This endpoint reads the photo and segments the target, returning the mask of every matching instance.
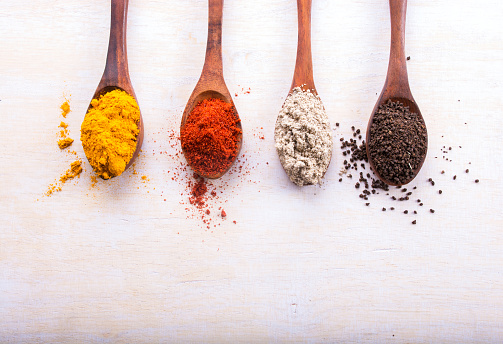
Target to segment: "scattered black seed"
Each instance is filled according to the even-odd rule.
[[[408,210],[406,210],[405,209],[404,214],[408,214]]]
[[[396,209],[393,207],[391,207],[390,210],[392,210],[392,211]]]
[[[413,224],[415,225],[417,223],[416,220],[413,220],[412,223]]]
[[[441,174],[444,174],[446,172],[443,170],[442,169]]]
[[[435,210],[434,209],[430,209],[430,213],[435,213]]]
[[[341,178],[340,177],[339,182],[342,182],[343,179]]]
[[[441,194],[442,194],[442,190],[439,190],[438,193]]]
[[[336,125],[336,127],[339,127],[339,122],[337,122]]]
[[[386,209],[384,206],[382,209],[383,212],[387,210]]]
[[[435,182],[433,181],[431,181],[431,185],[434,186],[435,184]]]
[[[360,186],[360,183],[357,182],[355,185],[355,187],[357,190]]]
[[[479,183],[479,179],[477,179],[476,178],[475,183]]]
[[[419,199],[417,199],[417,202],[420,203],[422,201]]]
[[[419,203],[419,206],[423,206],[423,203]]]
[[[373,161],[376,170],[380,176],[386,180],[399,185],[410,181],[415,176],[415,172],[424,159],[426,152],[426,144],[427,140],[426,127],[422,118],[416,113],[411,113],[408,107],[399,102],[393,102],[390,100],[385,104],[381,105],[374,115],[370,128],[369,154]]]
[[[415,210],[412,212],[415,214],[417,214],[417,211]]]
[[[465,173],[469,173],[469,169],[467,169],[466,168]]]
[[[366,206],[369,206],[371,204],[369,203],[365,203]]]
[[[407,56],[407,61],[411,60],[410,59],[410,56]]]
[[[453,177],[453,180],[456,180],[457,176],[455,174]]]

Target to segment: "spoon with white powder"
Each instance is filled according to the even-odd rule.
[[[314,86],[311,46],[311,8],[312,0],[297,0],[298,16],[298,42],[296,64],[291,89],[278,116],[275,128],[275,144],[282,166],[292,182],[299,186],[312,185],[320,183],[330,163],[333,145],[330,124],[323,105]]]

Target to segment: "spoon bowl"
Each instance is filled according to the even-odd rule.
[[[111,0],[111,22],[109,43],[106,64],[103,75],[91,100],[98,99],[103,95],[117,89],[124,91],[133,97],[138,104],[137,100],[129,75],[127,55],[126,35],[127,29],[127,22],[128,0]],[[139,154],[142,144],[144,136],[144,129],[142,116],[140,111],[140,118],[137,124],[139,131],[136,141],[136,147],[132,157],[126,165],[125,169],[131,166]],[[90,102],[86,115],[92,107]]]
[[[182,116],[180,132],[182,132],[189,117],[195,107],[203,100],[215,98],[231,104],[234,111],[234,115],[237,121],[236,125],[241,131],[237,143],[236,154],[233,160],[225,170],[212,172],[203,172],[198,170],[191,166],[195,173],[205,178],[214,179],[220,178],[228,171],[239,154],[242,146],[242,129],[241,122],[230,93],[227,88],[223,76],[222,52],[221,47],[222,27],[223,5],[223,0],[208,0],[208,35],[205,60],[202,72],[200,78],[193,91],[187,103]],[[182,145],[183,155],[187,155]]]
[[[410,112],[418,115],[420,120],[424,123],[424,119],[417,104],[412,95],[409,84],[406,64],[405,49],[405,27],[407,0],[389,0],[391,25],[391,35],[390,56],[386,80],[383,88],[370,117],[367,128],[366,137],[366,148],[368,160],[372,170],[381,181],[389,185],[398,186],[406,184],[413,180],[421,168],[425,160],[428,146],[427,133],[426,134],[425,152],[419,164],[413,171],[412,179],[404,180],[401,184],[388,180],[379,174],[371,157],[369,144],[370,140],[370,129],[374,120],[375,115],[381,105],[385,104],[390,100],[394,102],[399,102],[408,107]]]

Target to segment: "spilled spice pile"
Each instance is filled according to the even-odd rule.
[[[379,194],[385,193],[387,200],[383,208],[382,198],[377,200],[380,204],[381,211],[394,211],[396,208],[395,202],[403,204],[411,205],[402,211],[403,214],[411,216],[417,215],[421,210],[427,206],[420,198],[414,197],[414,192],[418,190],[418,186],[402,187],[403,186],[391,187],[377,178],[368,163],[365,140],[362,140],[361,130],[352,126],[353,138],[347,140],[343,137],[340,138],[341,149],[344,160],[343,165],[345,166],[341,169],[339,182],[343,181],[343,176],[353,181],[360,198],[364,203],[366,207],[371,205],[370,198]],[[428,178],[425,182],[430,186],[434,187],[436,184],[433,178]],[[441,151],[445,154],[453,148],[448,149],[444,146]],[[435,214],[435,209],[430,208],[427,213]],[[414,225],[417,224],[417,220],[415,217],[410,223]],[[444,192],[439,188],[436,194],[440,195]],[[451,180],[456,180],[458,176],[454,175]],[[469,173],[469,168],[463,172]],[[444,169],[439,174],[445,174]],[[480,182],[476,178],[475,183]],[[442,157],[447,160],[445,155]]]
[[[74,140],[68,136],[69,134],[68,128],[68,124],[62,121],[61,122],[59,126],[61,129],[59,135],[61,137],[58,141],[58,145],[60,149],[64,149],[68,147],[72,144]],[[62,109],[61,115],[65,118],[70,111],[70,107],[69,102],[70,101],[66,100],[65,101],[60,107],[61,111]]]
[[[45,194],[47,196],[51,196],[54,192],[58,192],[62,190],[62,185],[69,180],[79,177],[83,170],[82,167],[82,161],[78,158],[70,164],[70,168],[63,173],[55,182],[49,184],[48,189]],[[74,140],[69,137],[68,124],[62,121],[58,127],[61,128],[58,134],[60,138],[58,141],[58,145],[61,150],[67,148],[72,144]],[[62,109],[61,115],[65,118],[71,110],[70,109],[69,101],[65,99],[65,101],[60,107],[61,111]],[[76,155],[78,154],[74,151],[65,150],[69,154]]]
[[[178,122],[170,123],[170,129],[162,129],[151,137],[151,144],[158,146],[150,152],[162,165],[170,166],[163,171],[164,175],[163,179],[169,181],[170,188],[174,186],[179,190],[180,204],[187,220],[194,220],[196,224],[211,232],[227,222],[235,224],[239,223],[233,217],[232,212],[228,209],[227,204],[233,201],[244,184],[259,184],[261,180],[253,177],[253,172],[269,163],[257,162],[251,163],[248,158],[248,154],[240,153],[233,164],[222,179],[206,179],[199,176],[189,167],[181,149],[180,138],[176,129]],[[247,142],[252,154],[260,154],[260,147],[264,142],[263,128],[258,127],[249,131],[257,134],[249,136],[253,139]],[[161,188],[159,191],[161,202],[169,201]],[[161,139],[155,140],[157,134]],[[173,197],[170,192],[169,198]],[[174,212],[177,210],[169,209]]]
[[[46,193],[46,196],[51,196],[54,192],[58,192],[62,190],[62,184],[66,183],[67,181],[76,178],[74,177],[79,177],[83,170],[82,167],[82,161],[80,160],[76,160],[70,164],[70,168],[62,175],[60,176],[59,181],[53,183],[49,185],[49,187]]]
[[[400,185],[410,182],[415,176],[416,171],[419,169],[426,156],[427,146],[427,133],[424,121],[420,115],[409,111],[410,108],[399,102],[394,102],[388,99],[388,102],[380,106],[374,115],[370,128],[369,143],[369,153],[377,173],[385,180],[393,184]]]

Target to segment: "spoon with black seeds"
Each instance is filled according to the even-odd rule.
[[[405,51],[405,29],[407,0],[389,0],[391,24],[391,36],[390,55],[386,81],[369,120],[366,136],[366,144],[368,160],[373,171],[379,179],[389,185],[404,185],[413,180],[423,165],[426,155],[428,143],[427,132],[424,120],[411,92],[408,80]]]

